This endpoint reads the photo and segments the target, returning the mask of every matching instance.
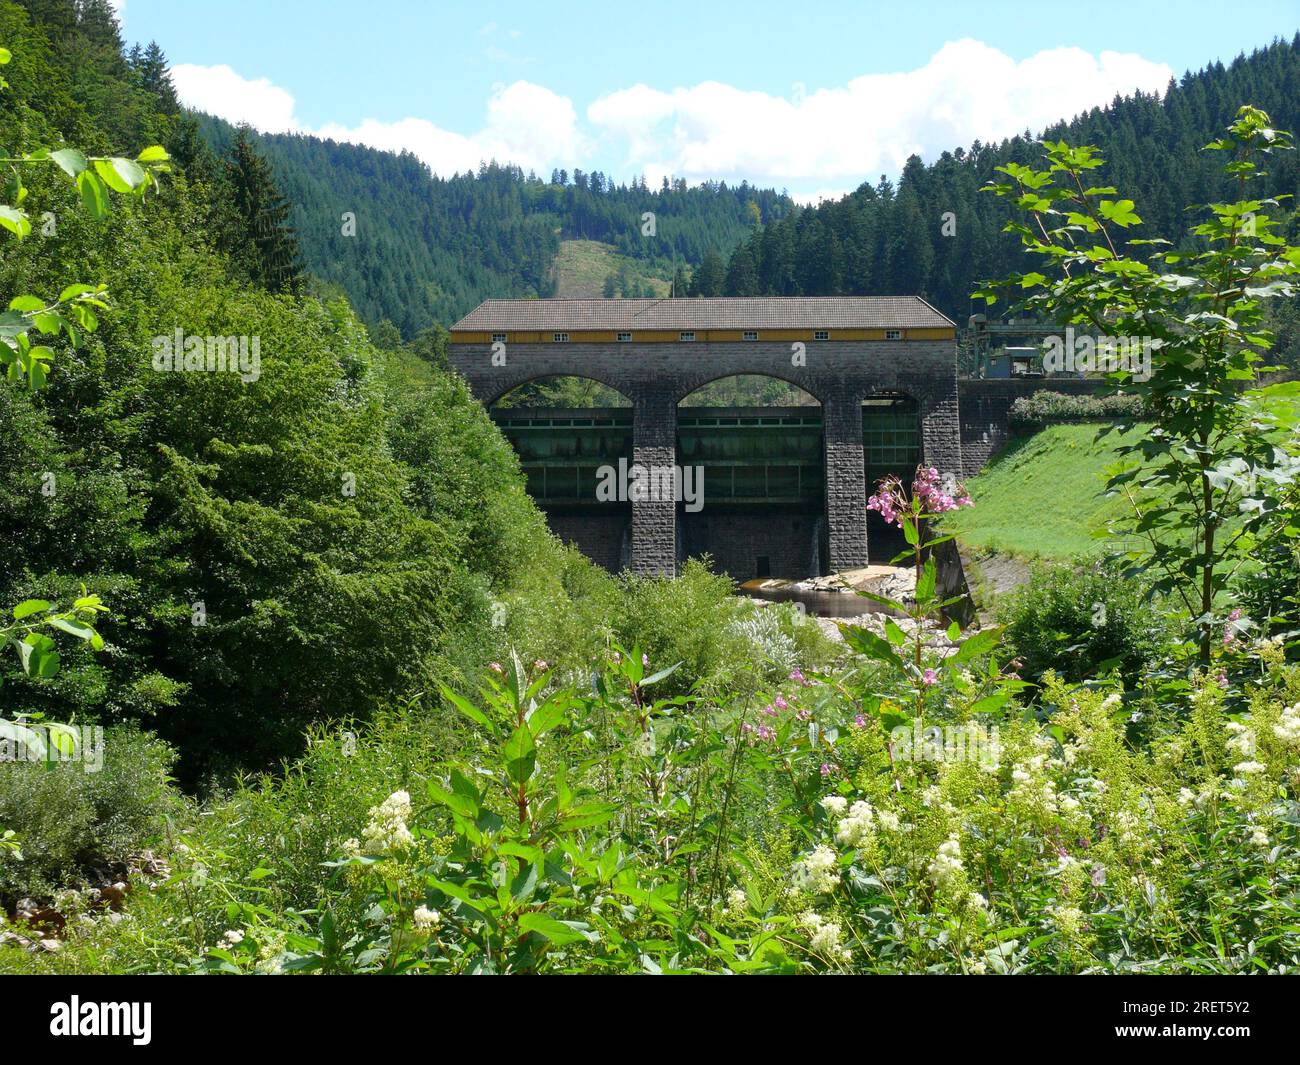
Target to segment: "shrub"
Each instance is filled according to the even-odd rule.
[[[1039,391],[1029,396],[1017,398],[1011,406],[1010,421],[1014,426],[1025,428],[1057,423],[1099,420],[1124,420],[1141,418],[1143,411],[1143,402],[1139,397],[1130,395],[1077,395],[1048,391]]]
[[[1049,669],[1066,679],[1077,681],[1117,667],[1128,682],[1135,679],[1144,665],[1154,661],[1166,647],[1169,637],[1168,624],[1159,610],[1145,600],[1143,587],[1111,566],[1097,565],[1081,569],[1040,564],[1034,568],[1030,581],[1005,602],[1000,613],[1007,626],[1007,641],[1021,660],[1025,677],[1037,680]]]
[[[0,903],[9,906],[23,896],[44,897],[91,876],[114,872],[159,835],[167,812],[179,809],[180,801],[171,789],[168,773],[175,754],[167,744],[132,727],[118,726],[104,730],[104,762],[100,772],[88,772],[80,762],[44,763],[21,761],[0,762],[0,826],[17,834],[23,859],[0,858]]]

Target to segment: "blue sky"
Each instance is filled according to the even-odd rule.
[[[464,169],[485,156],[504,157],[547,174],[553,166],[603,170],[625,180],[633,173],[738,180],[787,187],[802,198],[838,193],[897,168],[912,150],[926,157],[976,138],[994,139],[1107,100],[1117,91],[1161,88],[1167,78],[1300,30],[1299,0],[1251,0],[1248,18],[1225,18],[1220,3],[1091,2],[1070,18],[1055,4],[1050,17],[1025,16],[1021,3],[680,3],[421,3],[414,0],[185,0],[125,0],[120,12],[127,41],[157,39],[174,65],[177,84],[187,102],[269,130],[293,129],[416,152],[438,172]]]

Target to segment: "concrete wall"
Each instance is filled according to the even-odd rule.
[[[1099,381],[1075,378],[964,379],[959,381],[961,462],[961,473],[964,478],[977,474],[1009,439],[1009,414],[1015,400],[1042,391],[1058,392],[1073,395],[1095,394],[1101,387]]]

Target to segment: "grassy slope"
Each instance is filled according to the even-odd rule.
[[[1118,460],[1115,449],[1120,442],[1138,439],[1143,433],[1138,428],[1122,436],[1114,432],[1097,441],[1097,424],[1053,425],[1030,437],[1016,440],[967,485],[976,504],[948,518],[943,529],[955,533],[965,547],[1049,558],[1068,558],[1104,552],[1106,542],[1092,537],[1091,532],[1127,511],[1124,500],[1104,496],[1105,468]]]
[[[944,524],[945,531],[956,533],[963,546],[977,550],[995,550],[1012,555],[1062,559],[1101,554],[1113,548],[1115,542],[1093,538],[1092,531],[1103,528],[1107,521],[1128,514],[1128,504],[1123,498],[1104,495],[1106,469],[1120,460],[1115,450],[1121,443],[1139,439],[1144,430],[1136,428],[1126,435],[1112,432],[1097,440],[1097,423],[1051,426],[1032,436],[1016,440],[967,485],[976,505],[950,516]],[[1262,390],[1265,406],[1275,420],[1279,437],[1300,422],[1300,391],[1294,383]]]
[[[643,286],[648,281],[654,288],[657,296],[667,296],[670,287],[669,280],[648,274],[649,264],[620,255],[612,245],[590,240],[566,240],[561,243],[552,267],[556,277],[556,296],[568,298],[598,298],[602,296],[604,283],[609,274],[617,274],[623,264],[627,265],[629,273]]]

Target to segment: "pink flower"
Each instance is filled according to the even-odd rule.
[[[859,713],[855,715],[853,722],[853,727],[860,729],[867,727],[867,722],[863,714]]]
[[[829,777],[836,772],[836,767],[829,763],[823,763],[820,768],[820,772],[823,777]]]
[[[500,662],[495,662],[490,663],[489,668],[492,672],[502,675],[504,674],[504,670]]]
[[[1223,689],[1227,689],[1229,686],[1228,678],[1225,672],[1221,670],[1216,678],[1219,686]]]
[[[806,709],[801,709],[796,712],[796,719],[801,722],[805,722],[812,719],[812,712]]]
[[[649,662],[648,655],[643,654],[642,659],[642,667],[649,667]]]
[[[811,682],[808,681],[800,669],[796,668],[789,673],[789,679],[790,679],[803,686],[809,686]]]
[[[769,725],[760,725],[757,730],[757,735],[760,740],[769,741],[775,738],[775,732]]]
[[[778,709],[783,710],[788,709],[789,705],[787,701],[782,696],[778,695],[774,700],[774,704]]]
[[[932,668],[927,668],[924,672],[923,679],[923,683],[928,686],[936,683],[938,678],[937,672]]]
[[[541,671],[545,671],[548,667],[548,663],[542,659],[536,659],[533,664],[535,669]]]
[[[1242,611],[1238,608],[1234,608],[1229,615],[1229,621],[1235,622],[1241,619],[1242,615]]]
[[[768,704],[762,711],[763,714],[770,717],[775,717],[779,714],[776,709],[772,704]]]

